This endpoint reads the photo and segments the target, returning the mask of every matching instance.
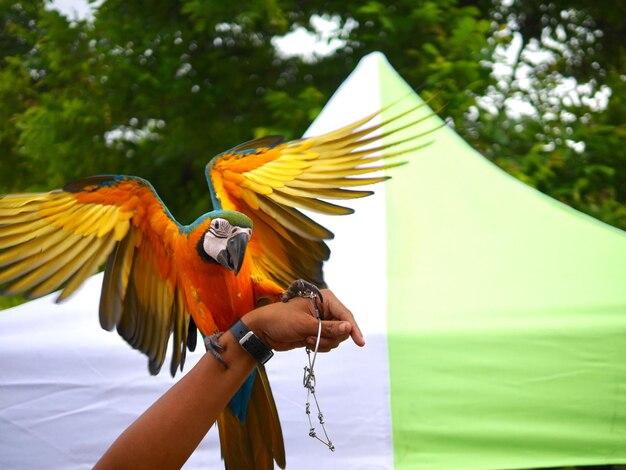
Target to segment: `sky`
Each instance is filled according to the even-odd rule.
[[[345,45],[342,36],[358,25],[355,21],[348,21],[341,29],[339,16],[333,17],[313,15],[311,19],[311,25],[318,33],[313,33],[300,26],[282,37],[274,37],[272,42],[278,54],[283,57],[300,56],[306,61],[314,61],[316,57],[326,56]],[[532,87],[532,67],[525,63],[516,68],[512,66],[517,55],[523,53],[535,65],[553,60],[553,54],[540,44],[527,46],[520,52],[520,34],[515,32],[515,24],[507,26],[505,33],[512,34],[513,39],[506,47],[500,46],[495,55],[492,74],[500,84],[512,83],[512,78],[522,88]],[[590,84],[580,83],[570,77],[561,77],[552,91],[556,100],[565,97],[574,104],[578,101],[589,105],[596,110],[606,107],[611,91],[608,87],[592,92]],[[70,19],[88,19],[93,16],[93,11],[103,0],[63,0],[50,0],[49,8],[57,10]],[[508,96],[505,101],[507,114],[514,120],[524,115],[537,115],[537,110],[523,98]],[[489,112],[494,112],[498,100],[502,93],[495,88],[478,99],[478,106]],[[579,152],[584,151],[584,145],[579,142],[572,142],[570,146]],[[479,112],[474,106],[469,112],[468,117]],[[515,73],[515,77],[511,77],[511,73]]]
[[[85,19],[92,16],[92,9],[86,0],[54,0],[49,4],[50,8],[55,9],[59,11],[69,18],[74,19]]]
[[[324,56],[330,54],[345,44],[343,40],[337,37],[338,33],[347,32],[356,25],[348,21],[343,30],[339,30],[339,17],[322,17],[315,15],[311,18],[311,24],[317,31],[316,35],[302,27],[298,28],[284,36],[274,38],[272,42],[280,55],[289,57],[299,55],[305,60],[314,60],[316,56]],[[52,0],[49,4],[49,8],[57,10],[70,19],[88,19],[92,17],[94,8],[103,0],[91,4],[86,0]]]

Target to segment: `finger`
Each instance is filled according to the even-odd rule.
[[[361,346],[365,345],[364,337],[351,311],[336,297],[332,291],[325,289],[323,293],[325,312],[330,313],[330,316],[339,320],[344,320],[349,322],[352,326],[351,336],[353,340],[357,345]]]
[[[329,350],[338,347],[341,342],[345,341],[348,337],[348,335],[343,335],[342,337],[334,339],[324,338],[320,338],[318,350],[328,349]],[[306,339],[306,344],[308,348],[314,350],[316,346],[317,337],[310,337]]]
[[[312,336],[317,336],[318,332],[319,324],[318,320],[312,316],[306,313],[302,312],[298,312],[298,318],[299,320],[296,326],[297,335],[303,340],[307,337]]]
[[[304,341],[290,342],[285,343],[281,342],[277,342],[273,341],[270,345],[271,348],[276,351],[287,351],[292,349],[304,347],[308,347],[308,343]]]
[[[320,341],[320,344],[317,349],[317,352],[322,353],[330,352],[332,350],[338,347],[339,343],[332,342],[328,340],[326,340],[323,346]],[[316,350],[315,349],[315,342],[313,342],[313,345],[307,344],[307,348],[312,351]]]
[[[336,339],[341,337],[350,333],[352,329],[352,325],[346,321],[338,321],[330,320],[328,321],[322,321],[322,336],[329,339]]]

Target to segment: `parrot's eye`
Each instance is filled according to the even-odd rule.
[[[225,238],[230,234],[231,230],[231,224],[225,219],[219,218],[212,220],[209,231],[215,236],[219,238]]]

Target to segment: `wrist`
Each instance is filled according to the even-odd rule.
[[[269,344],[266,337],[263,326],[264,324],[264,320],[263,311],[260,309],[256,309],[244,315],[241,319],[248,328],[258,337],[267,344]]]
[[[261,329],[259,328],[260,320],[257,313],[251,315],[247,314],[232,326],[229,331],[244,349],[261,364],[266,363],[273,355],[272,347],[265,339]]]
[[[255,359],[243,348],[239,342],[230,331],[226,331],[220,338],[220,344],[226,348],[223,355],[224,359],[229,366],[232,364],[241,364],[245,367],[249,367],[257,363]]]

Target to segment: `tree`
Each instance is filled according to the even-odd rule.
[[[6,23],[31,25],[8,28],[8,39],[25,45],[9,56],[1,72],[8,76],[1,102],[17,101],[2,115],[2,130],[11,136],[4,145],[3,161],[23,170],[17,177],[6,172],[0,191],[52,188],[79,176],[108,172],[138,174],[151,180],[175,213],[187,221],[210,207],[203,174],[204,165],[212,156],[240,142],[265,133],[280,132],[289,137],[300,136],[332,92],[365,52],[381,48],[393,61],[405,66],[406,76],[428,96],[438,93],[437,102],[448,104],[448,114],[459,118],[474,98],[461,91],[469,88],[480,93],[489,71],[479,66],[489,26],[474,7],[457,7],[455,1],[425,2],[417,9],[409,1],[390,7],[372,1],[351,12],[343,2],[330,2],[322,6],[287,2],[267,7],[266,2],[250,3],[245,9],[233,3],[193,1],[128,2],[109,0],[98,9],[94,22],[69,22],[57,13],[45,9],[40,1],[26,11],[18,5],[4,5]],[[342,23],[355,20],[360,25],[352,31],[346,47],[312,64],[296,58],[279,58],[271,40],[300,24],[309,27],[310,16],[319,13],[338,15]],[[11,92],[22,90],[18,97]]]
[[[580,210],[622,229],[626,228],[626,135],[625,70],[626,50],[622,39],[626,33],[626,6],[621,2],[600,5],[592,2],[528,2],[514,2],[508,6],[499,5],[490,13],[495,23],[490,41],[503,45],[496,49],[496,62],[501,66],[496,83],[489,86],[485,95],[478,98],[478,105],[463,123],[463,131],[470,142],[489,158],[519,179]],[[513,112],[511,104],[526,105],[523,114]]]
[[[626,164],[623,150],[625,141],[624,54],[624,5],[612,1],[613,9],[576,2],[514,2],[509,6],[485,0],[419,0],[348,2],[333,1],[307,2],[207,2],[200,0],[106,1],[98,8],[93,21],[73,21],[45,8],[43,0],[23,4],[0,0],[0,152],[0,192],[50,189],[85,175],[104,173],[136,174],[150,179],[182,223],[211,208],[202,170],[212,156],[245,140],[272,132],[298,137],[362,55],[380,49],[414,88],[433,103],[464,138],[504,169],[550,195],[617,226],[625,228]],[[280,55],[274,46],[274,39],[300,26],[315,32],[310,20],[317,15],[336,20],[343,45],[331,54],[312,61]],[[503,75],[503,50],[518,40],[519,50]],[[553,89],[569,79],[586,88],[568,96]],[[510,113],[510,104],[515,100],[533,111],[520,114]],[[532,49],[550,53],[549,60],[536,60]],[[606,107],[594,104],[594,99],[607,101]]]

